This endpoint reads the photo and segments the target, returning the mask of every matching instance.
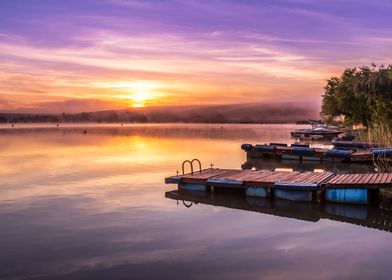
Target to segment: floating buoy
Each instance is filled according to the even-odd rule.
[[[14,127],[13,123],[12,126],[13,127]]]
[[[251,144],[247,144],[245,143],[241,145],[241,149],[246,151],[250,151],[252,149],[252,145]]]
[[[255,145],[254,149],[257,151],[261,151],[268,152],[275,151],[276,147],[275,145],[257,145],[259,144]]]
[[[88,131],[84,130],[84,134],[88,133],[86,132]]]
[[[351,152],[348,150],[343,150],[329,149],[331,150],[327,150],[326,155],[328,157],[333,157],[347,159],[350,157]]]
[[[59,127],[59,124],[57,124],[57,127]]]

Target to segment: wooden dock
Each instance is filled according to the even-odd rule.
[[[359,169],[358,163],[346,162],[306,161],[299,161],[287,160],[276,158],[271,158],[267,160],[260,158],[246,158],[246,161],[241,165],[241,169],[271,170],[275,170],[277,167],[279,170],[298,171],[316,171],[314,170],[329,172],[334,172],[337,170],[342,173],[349,173],[353,171],[351,170],[356,170],[360,169],[362,173],[374,173],[374,164],[361,164]]]
[[[392,173],[366,173],[364,174],[339,174],[335,175],[326,182],[326,187],[335,188],[360,188],[373,189],[388,188],[392,187]]]
[[[254,196],[304,201],[311,201],[315,200],[320,201],[326,197],[327,201],[366,204],[370,203],[373,198],[378,195],[379,189],[388,188],[392,188],[392,173],[350,174],[336,174],[329,172],[296,172],[257,170],[247,170],[225,169],[210,168],[188,174],[172,176],[165,179],[165,183],[171,183],[178,184],[179,188],[204,191],[213,190],[216,188],[225,188],[243,190],[250,196]]]
[[[306,185],[316,184],[320,187],[347,188],[392,188],[392,173],[336,174],[329,172],[312,172],[308,171],[304,172],[294,171],[295,172],[283,171],[252,170],[220,169],[216,168],[211,168],[187,174],[169,177],[165,179],[165,183],[173,183],[177,184],[182,183],[209,184],[214,185],[214,182],[219,183],[223,186],[227,181],[227,186],[234,184],[240,188],[253,187],[264,187],[273,188],[275,183],[300,183]]]
[[[253,145],[249,144],[242,144],[241,147],[247,154],[247,158],[277,158],[302,161],[316,161],[323,162],[321,161],[364,163],[370,163],[381,155],[385,161],[392,161],[392,148],[384,148],[372,150],[370,148],[358,150],[354,149],[334,149],[312,148],[307,145],[294,145],[289,146],[285,144],[272,144]],[[383,154],[380,150],[385,151]]]
[[[274,183],[279,182],[299,182],[313,184],[321,184],[334,175],[333,173],[327,172],[293,172],[279,171],[257,170],[246,170],[224,169],[205,169],[200,172],[196,172],[183,175],[169,177],[165,179],[165,183],[183,183],[206,184],[215,180],[221,181],[223,185],[226,180],[229,184],[237,182],[242,187],[253,187],[262,186],[273,187]]]

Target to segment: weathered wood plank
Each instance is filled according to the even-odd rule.
[[[199,172],[195,172],[192,174],[179,175],[178,177],[180,182],[189,183],[205,183],[210,179],[234,180],[243,181],[249,186],[261,186],[272,187],[275,182],[297,183],[323,184],[327,187],[348,188],[392,188],[392,173],[371,173],[363,174],[359,173],[349,174],[334,174],[330,172],[300,172],[253,170],[223,169],[206,169]],[[168,183],[175,183],[175,180],[167,180]]]
[[[381,183],[384,184],[387,182],[388,174],[389,173],[383,173],[383,174],[382,178]]]
[[[360,183],[363,184],[367,184],[370,180],[372,176],[372,174],[366,174],[366,175],[362,182]]]
[[[362,180],[365,174],[357,174],[357,175],[354,181],[354,184],[359,184]]]

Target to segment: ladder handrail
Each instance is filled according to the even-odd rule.
[[[189,164],[191,168],[191,174],[194,174],[194,170],[193,163],[196,162],[197,162],[199,166],[199,170],[200,174],[202,172],[202,168],[200,160],[195,158],[196,159],[188,160],[184,160],[182,164],[182,173],[184,176],[185,172],[185,164],[188,163],[189,163]]]
[[[185,160],[184,162],[183,160],[182,167],[182,173],[184,176],[185,172],[185,163],[189,163],[191,167],[191,174],[195,173],[193,171],[193,165],[191,161],[187,160]]]
[[[193,162],[196,161],[199,165],[199,171],[201,174],[202,170],[201,164],[200,160],[195,158],[196,159],[192,159],[191,163],[193,168]]]

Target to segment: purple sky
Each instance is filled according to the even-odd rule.
[[[326,79],[343,71],[345,67],[359,66],[372,63],[391,64],[392,36],[392,1],[312,1],[308,0],[296,1],[198,1],[194,0],[160,1],[125,0],[14,0],[10,1],[0,0],[0,111],[51,112],[93,110],[156,105],[245,103],[250,102],[301,102],[319,106],[320,98]]]

